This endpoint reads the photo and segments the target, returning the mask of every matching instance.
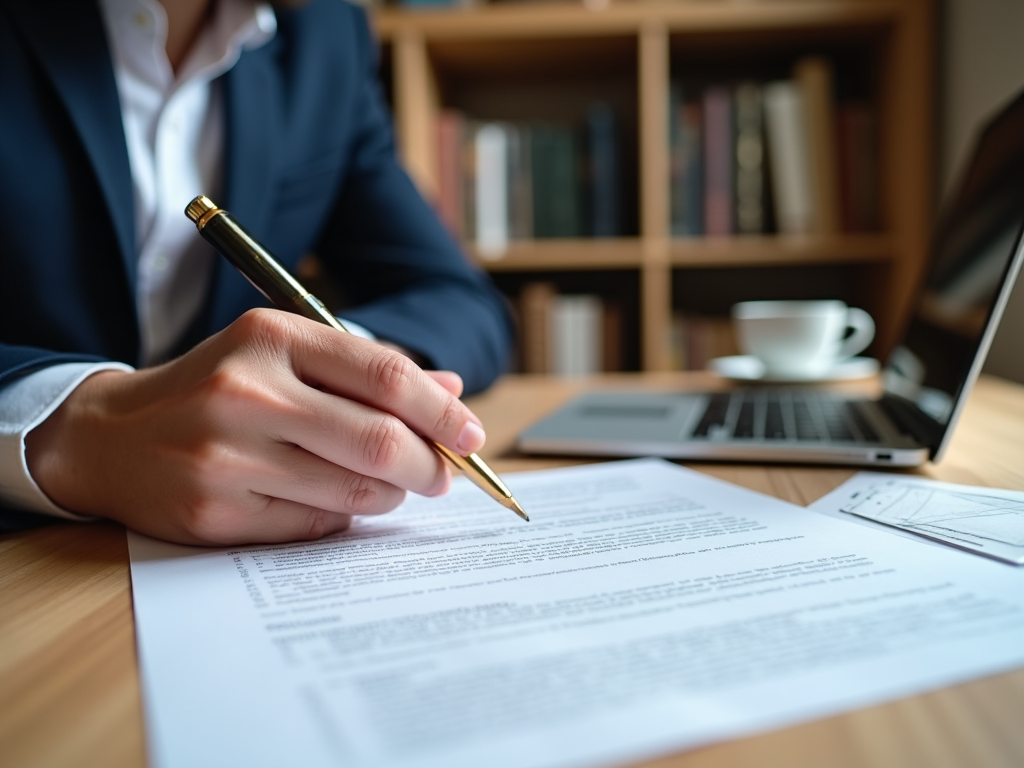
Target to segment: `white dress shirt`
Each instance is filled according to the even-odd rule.
[[[187,203],[200,193],[219,200],[223,176],[224,110],[222,84],[215,81],[236,63],[243,50],[265,45],[276,34],[276,17],[269,5],[240,0],[216,0],[214,13],[176,74],[166,55],[167,17],[162,5],[154,0],[101,0],[100,5],[110,45],[133,184],[138,278],[134,293],[140,334],[140,358],[147,366],[165,360],[199,312],[210,282],[215,255],[183,213]],[[25,376],[0,392],[0,498],[22,507],[59,516],[81,518],[54,505],[31,478],[25,457],[25,435],[47,418],[86,377],[102,370],[134,370],[120,363],[55,365]],[[356,333],[371,335],[355,326]]]

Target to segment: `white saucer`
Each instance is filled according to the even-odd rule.
[[[777,376],[766,373],[762,362],[754,356],[737,355],[712,359],[709,363],[709,369],[725,378],[746,381],[781,382],[817,382],[851,380],[869,377],[878,373],[879,367],[876,359],[864,357],[853,357],[837,363],[833,368],[823,373],[809,374],[805,376],[795,375]]]

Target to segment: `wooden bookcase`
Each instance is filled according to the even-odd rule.
[[[607,283],[632,292],[634,342],[642,370],[666,370],[670,364],[668,334],[672,312],[696,298],[717,302],[723,314],[732,301],[757,298],[838,296],[871,312],[879,327],[872,353],[885,356],[901,326],[927,249],[933,202],[933,10],[931,0],[681,0],[676,2],[613,1],[600,11],[569,3],[516,3],[422,10],[385,8],[374,11],[403,159],[413,178],[429,198],[437,192],[435,118],[441,106],[456,106],[484,119],[528,119],[578,117],[587,99],[601,96],[626,114],[624,137],[630,140],[626,193],[635,198],[633,236],[609,240],[540,240],[512,244],[500,260],[479,260],[499,280],[553,279],[557,284],[605,274]],[[698,69],[763,79],[776,76],[779,62],[792,62],[808,52],[834,56],[867,87],[878,118],[881,231],[869,234],[672,239],[669,222],[668,91],[674,73]]]

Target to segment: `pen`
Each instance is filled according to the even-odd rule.
[[[325,324],[345,333],[349,332],[324,304],[303,287],[287,270],[226,211],[218,207],[207,196],[197,196],[185,209],[186,216],[194,222],[200,234],[237,269],[276,307]],[[446,459],[495,500],[528,522],[529,517],[497,474],[475,453],[463,456],[433,441],[432,446]]]

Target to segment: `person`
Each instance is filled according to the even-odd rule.
[[[397,163],[388,113],[376,77],[376,47],[364,12],[342,0],[263,4],[250,0],[32,0],[3,0],[0,10],[0,492],[0,526],[19,527],[50,516],[111,518],[141,532],[181,543],[218,545],[312,539],[346,529],[352,515],[381,513],[397,507],[407,491],[430,495],[445,492],[451,475],[427,439],[464,453],[480,449],[485,437],[480,421],[458,398],[488,385],[502,370],[511,348],[511,323],[501,297],[483,274],[470,266]],[[366,332],[351,336],[273,308],[197,235],[183,208],[197,194],[207,194],[235,216],[290,269],[312,252],[344,293],[343,321]]]

